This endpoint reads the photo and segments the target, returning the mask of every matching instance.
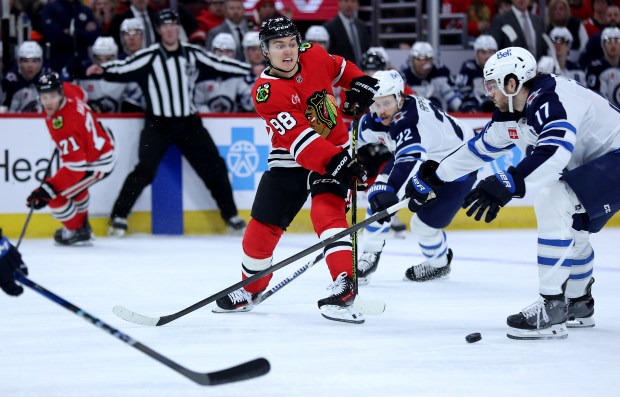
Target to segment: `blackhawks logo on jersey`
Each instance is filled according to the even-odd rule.
[[[304,42],[300,45],[299,50],[300,52],[304,52],[311,48],[312,48],[313,44],[312,44],[308,42]]]
[[[255,98],[257,103],[261,103],[265,102],[269,99],[270,95],[270,83],[266,83],[261,85],[256,89],[256,94]]]
[[[64,121],[63,116],[59,116],[57,117],[52,119],[52,128],[56,130],[62,128],[64,124]]]
[[[326,90],[314,92],[307,100],[306,103],[308,105],[304,113],[311,127],[324,138],[327,138],[333,128],[336,126],[338,117],[336,101],[333,95],[328,94]]]

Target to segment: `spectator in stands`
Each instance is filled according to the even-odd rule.
[[[565,27],[555,27],[549,34],[550,38],[553,43],[555,51],[557,63],[555,66],[554,73],[560,75],[573,79],[585,85],[586,84],[585,73],[579,66],[578,64],[573,62],[568,59],[569,52],[573,38],[571,32]]]
[[[92,47],[92,59],[73,59],[63,70],[63,80],[72,80],[87,93],[88,97],[87,103],[95,113],[143,112],[145,105],[145,99],[137,83],[113,82],[107,81],[100,75],[86,76],[86,69],[93,64],[100,65],[117,59],[118,53],[118,47],[112,37],[98,37]]]
[[[458,110],[462,102],[455,89],[455,85],[451,79],[450,72],[447,67],[433,64],[434,54],[434,50],[430,43],[426,42],[416,42],[412,47],[408,59],[408,64],[401,71],[404,77],[405,82],[417,95],[428,99],[441,109],[454,111]]]
[[[312,25],[307,29],[305,36],[305,41],[315,44],[320,46],[327,51],[329,50],[329,35],[327,31],[324,26],[318,25]]]
[[[101,28],[101,34],[104,36],[108,36],[111,22],[116,10],[117,6],[116,0],[93,0],[92,4],[92,8],[95,19]]]
[[[207,4],[207,8],[200,11],[196,19],[200,29],[207,34],[214,28],[224,22],[225,18],[224,11],[224,0],[204,0]]]
[[[592,0],[592,10],[593,16],[582,21],[589,38],[590,37],[599,32],[607,26],[607,10],[608,6],[612,3],[612,0]]]
[[[545,53],[545,45],[543,40],[544,26],[544,22],[540,17],[533,14],[528,10],[532,0],[513,0],[513,4],[510,11],[495,16],[492,21],[488,33],[494,37],[498,45],[499,49],[516,46],[528,49],[537,59]]]
[[[570,31],[573,38],[571,49],[577,53],[575,59],[577,59],[580,52],[584,50],[588,39],[588,36],[584,26],[579,19],[570,15],[568,0],[551,0],[548,4],[547,10],[546,27],[546,32],[549,33],[554,27],[565,27]]]
[[[132,55],[143,48],[144,25],[141,19],[137,18],[127,18],[121,23],[120,32],[120,39],[123,51],[119,55],[119,59],[124,59],[128,56]]]
[[[494,3],[495,15],[502,14],[506,12],[511,10],[512,4],[512,0],[495,0]]]
[[[149,7],[159,12],[164,9],[171,9],[171,3],[176,3],[174,7],[179,17],[180,23],[180,28],[179,37],[182,42],[188,42],[200,46],[205,46],[207,37],[206,32],[200,30],[199,26],[194,16],[190,13],[186,7],[177,0],[149,0]]]
[[[130,0],[130,5],[127,10],[114,16],[109,29],[109,33],[114,39],[118,46],[122,46],[120,39],[120,27],[123,21],[128,18],[137,18],[142,20],[144,27],[143,41],[142,46],[145,48],[150,46],[160,41],[160,37],[157,31],[157,22],[158,12],[148,7],[149,0]]]
[[[251,65],[251,72],[246,79],[251,86],[261,74],[264,69],[265,69],[266,65],[265,59],[260,46],[259,32],[255,31],[250,31],[245,34],[242,43],[244,49],[245,61]]]
[[[483,68],[487,61],[498,49],[497,43],[493,37],[489,35],[481,35],[475,40],[474,44],[475,58],[464,62],[456,81],[456,85],[463,102],[458,111],[465,112],[493,112],[494,108],[494,104],[491,98],[486,94],[484,86]]]
[[[592,15],[592,11],[591,0],[569,0],[571,15],[581,20],[589,19]]]
[[[36,88],[36,84],[42,73],[43,53],[39,44],[33,41],[25,41],[19,47],[17,51],[17,64],[10,69],[2,80],[2,91],[6,94],[2,104],[7,107],[8,111],[14,113],[35,113],[40,111],[40,107],[38,101],[38,94]]]
[[[490,25],[490,21],[495,14],[495,0],[443,0],[442,3],[441,14],[452,13],[463,13],[467,15],[467,32],[470,37],[477,37],[481,34],[486,32]]]
[[[604,57],[601,36],[601,32],[600,32],[590,37],[586,45],[585,51],[581,55],[579,59],[579,64],[584,70],[588,67],[592,61],[602,58]],[[620,7],[615,4],[610,4],[607,8],[607,27],[616,27],[620,26]]]
[[[87,48],[92,45],[101,32],[99,27],[90,8],[85,6],[78,0],[56,0],[45,5],[42,12],[43,22],[43,34],[45,41],[50,43],[51,52],[49,62],[49,67],[55,71],[60,71],[69,61],[75,55],[87,57]]]
[[[212,112],[216,113],[247,112],[254,111],[253,103],[251,93],[253,83],[244,76],[215,76],[211,73],[201,73],[198,78],[194,92],[194,100],[199,112],[203,113]],[[235,54],[236,46],[233,36],[229,33],[218,33],[212,42],[211,52],[219,57],[233,59]]]
[[[255,5],[252,11],[252,15],[248,22],[248,25],[251,30],[259,30],[262,22],[268,18],[280,15],[280,14],[276,9],[274,0],[258,0]]]
[[[609,100],[614,106],[620,106],[620,70],[620,28],[616,27],[607,27],[602,32],[601,37],[604,55],[602,58],[592,61],[586,70],[586,80],[588,88],[598,92]]]
[[[242,0],[226,0],[224,7],[225,20],[221,24],[209,31],[207,39],[207,47],[208,49],[212,48],[212,43],[217,34],[222,33],[228,33],[232,35],[235,41],[235,59],[242,61],[244,60],[244,55],[242,47],[243,35],[249,31],[248,22],[244,15],[244,6]]]
[[[323,24],[329,33],[330,49],[330,53],[341,56],[359,66],[363,55],[370,46],[370,37],[365,23],[356,17],[359,6],[359,0],[338,0],[338,14],[335,18]]]

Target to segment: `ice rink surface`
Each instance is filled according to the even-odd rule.
[[[552,341],[517,341],[506,338],[505,319],[537,299],[536,231],[448,232],[448,241],[455,254],[450,279],[421,284],[402,282],[405,268],[422,261],[417,244],[410,234],[405,240],[388,240],[379,267],[369,286],[361,287],[361,297],[384,300],[388,307],[382,316],[367,316],[363,326],[323,320],[315,302],[326,295],[331,280],[323,261],[248,313],[211,314],[212,304],[162,327],[143,327],[120,320],[110,310],[118,304],[151,317],[172,314],[240,281],[241,238],[224,236],[164,237],[133,235],[119,240],[98,238],[92,247],[57,247],[49,239],[24,241],[20,249],[30,269],[31,279],[181,365],[197,371],[210,372],[262,356],[271,361],[272,371],[262,378],[209,388],[197,385],[135,349],[101,331],[56,304],[29,290],[18,299],[0,295],[0,397],[227,396],[463,396],[617,396],[620,388],[620,265],[618,246],[620,229],[606,229],[591,238],[596,253],[593,292],[596,302],[596,328],[569,330],[569,339]],[[274,260],[282,260],[317,242],[316,236],[290,234],[283,237]],[[277,271],[271,285],[292,273],[312,256]],[[479,331],[484,339],[471,345],[465,342],[465,335]]]

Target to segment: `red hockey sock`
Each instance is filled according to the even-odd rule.
[[[65,227],[69,230],[73,230],[74,231],[80,228],[83,224],[86,218],[87,214],[87,212],[76,212],[76,214],[71,218],[67,220],[62,222]]]
[[[268,268],[271,264],[273,253],[278,242],[284,231],[280,228],[276,226],[267,224],[251,219],[247,225],[242,244],[244,255],[242,263],[242,276],[244,280],[257,273]],[[245,286],[244,289],[251,293],[256,293],[266,289],[272,277],[272,273]]]

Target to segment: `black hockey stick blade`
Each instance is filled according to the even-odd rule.
[[[315,244],[288,258],[233,285],[178,312],[172,314],[159,317],[152,317],[143,315],[132,311],[122,306],[115,306],[113,309],[114,314],[124,320],[141,325],[150,326],[161,326],[173,321],[205,306],[230,293],[246,285],[278,270],[302,258],[367,226],[376,221],[392,215],[401,209],[407,206],[409,199],[406,198],[401,201],[388,208],[373,215],[362,221],[330,237]]]
[[[270,364],[266,359],[262,358],[255,359],[223,370],[208,373],[204,373],[193,371],[179,364],[164,356],[99,319],[95,317],[31,280],[24,275],[16,271],[14,274],[17,281],[37,292],[43,296],[77,315],[93,325],[115,337],[191,380],[201,385],[208,386],[223,384],[245,380],[261,376],[267,374],[270,369]]]

